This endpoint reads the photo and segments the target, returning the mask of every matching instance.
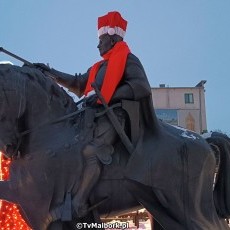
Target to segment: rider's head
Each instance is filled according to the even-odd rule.
[[[127,21],[126,20],[122,18],[121,14],[119,12],[113,11],[115,12],[110,12],[107,14],[98,18],[98,31],[99,43],[97,47],[99,50],[101,56],[102,56],[110,50],[118,41],[122,41],[125,35],[127,25]]]

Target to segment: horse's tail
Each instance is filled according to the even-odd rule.
[[[230,216],[230,138],[226,135],[221,133],[215,132],[213,132],[210,137],[206,139],[207,141],[211,146],[214,151],[216,156],[218,169],[217,171],[214,188],[214,200],[218,215],[223,218],[229,218]],[[215,150],[216,147],[216,152]]]

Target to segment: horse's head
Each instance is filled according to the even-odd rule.
[[[28,135],[25,144],[20,134],[26,131],[35,129],[44,123],[48,123],[52,121],[76,110],[76,106],[72,98],[52,80],[36,69],[27,67],[21,67],[9,65],[0,65],[0,149],[9,157],[17,153],[17,149],[21,146],[24,153],[26,146],[29,146],[30,141],[30,147],[38,143],[38,138],[42,141],[42,134],[38,132],[33,132]],[[21,139],[23,143],[20,143]]]
[[[19,139],[19,122],[23,115],[25,110],[25,97],[24,93],[21,89],[22,79],[17,79],[14,83],[11,79],[12,72],[10,70],[10,65],[0,65],[0,148],[6,156],[11,157],[15,154],[18,145]]]
[[[12,156],[16,153],[18,144],[19,142],[17,126],[16,120],[9,119],[5,114],[1,114],[0,119],[0,150],[8,157],[14,157]]]

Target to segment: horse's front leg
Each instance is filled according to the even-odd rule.
[[[12,185],[11,181],[0,181],[0,199],[3,200],[4,200],[15,203],[17,199],[17,194],[15,189],[12,189]]]

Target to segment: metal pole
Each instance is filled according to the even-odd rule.
[[[34,66],[34,64],[20,57],[19,56],[14,54],[7,50],[6,50],[2,47],[0,47],[0,52],[2,52],[20,61],[29,66]],[[53,74],[48,71],[44,71],[43,73],[47,76],[53,78],[51,79],[56,80],[56,75]]]
[[[0,47],[0,52],[2,52],[20,61],[28,65],[32,65],[34,64],[30,62],[12,53],[7,50],[6,50],[2,47]]]

